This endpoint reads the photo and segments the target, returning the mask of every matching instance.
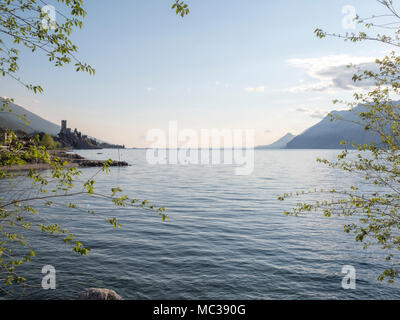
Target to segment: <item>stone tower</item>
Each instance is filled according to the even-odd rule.
[[[66,120],[62,120],[61,123],[61,132],[66,132],[67,130],[67,122]]]

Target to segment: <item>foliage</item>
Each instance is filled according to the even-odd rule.
[[[41,139],[40,144],[40,145],[45,147],[46,149],[51,150],[49,149],[54,149],[55,145],[55,142],[53,138],[50,134],[44,134]]]
[[[175,2],[171,8],[176,10],[176,14],[181,16],[182,17],[189,14],[190,12],[190,10],[188,6],[184,1],[176,0],[175,1]]]
[[[78,179],[84,173],[80,170],[69,167],[67,163],[49,153],[48,149],[54,147],[54,141],[51,136],[45,135],[42,139],[40,145],[38,140],[27,146],[11,131],[6,142],[7,149],[0,152],[0,180],[2,189],[6,185],[9,192],[0,194],[0,279],[7,285],[22,283],[26,280],[17,271],[18,266],[31,261],[36,255],[35,249],[28,243],[29,235],[33,232],[41,232],[55,237],[70,246],[74,252],[83,255],[89,254],[90,249],[77,239],[74,234],[58,225],[48,222],[45,216],[40,214],[39,208],[44,206],[57,208],[65,207],[78,212],[95,215],[95,211],[82,208],[78,204],[70,202],[78,196],[85,196],[91,199],[106,199],[117,208],[142,209],[155,213],[164,221],[168,219],[164,207],[159,208],[149,204],[147,200],[141,201],[121,194],[123,190],[113,187],[109,194],[104,194],[97,191],[95,178],[98,174],[109,172],[110,160],[94,175],[83,182]],[[86,14],[82,0],[57,0],[58,5],[63,12],[70,12],[67,16],[57,10],[57,14],[64,20],[54,22],[53,28],[45,28],[43,24],[50,17],[41,9],[46,3],[40,0],[0,0],[0,76],[11,77],[36,94],[44,91],[40,85],[27,84],[18,76],[20,47],[27,48],[33,53],[39,52],[48,56],[50,62],[59,67],[73,63],[77,71],[82,71],[94,76],[95,70],[88,64],[80,61],[76,56],[79,48],[70,40],[74,29],[83,27],[83,19]],[[43,163],[48,165],[51,169],[45,172],[32,169],[26,174],[16,173],[11,170],[12,166],[29,162]],[[183,17],[189,13],[189,7],[182,1],[175,1],[171,8]],[[9,105],[14,99],[5,98],[0,100],[0,112],[13,112]],[[115,217],[109,217],[106,222],[116,229],[121,227]],[[20,119],[26,119],[26,115],[18,115]],[[17,180],[22,176],[24,183]],[[0,289],[4,290],[0,284]]]
[[[56,22],[54,30],[51,28],[43,28],[43,22],[49,19],[48,14],[41,10],[45,2],[34,0],[0,0],[0,33],[4,36],[0,40],[0,72],[3,76],[7,75],[15,79],[34,92],[43,92],[42,86],[24,83],[20,78],[15,75],[19,68],[18,62],[19,56],[19,49],[10,46],[22,46],[34,52],[40,51],[46,54],[51,62],[59,68],[74,61],[77,71],[85,71],[94,75],[94,69],[89,65],[78,60],[75,56],[79,48],[71,42],[70,38],[74,28],[82,28],[83,24],[82,20],[85,16],[86,12],[83,7],[83,1],[57,0],[57,2],[63,5],[65,9],[70,11],[69,17],[62,15],[65,19],[62,23]]]
[[[284,201],[287,197],[315,194],[329,194],[331,200],[316,201],[312,203],[306,202],[299,203],[295,208],[285,214],[297,215],[309,213],[313,211],[322,212],[326,217],[337,216],[347,216],[350,222],[344,227],[345,233],[353,233],[357,242],[363,243],[365,249],[370,246],[379,246],[386,254],[387,269],[377,278],[381,281],[386,279],[391,283],[395,281],[399,273],[400,227],[400,110],[398,101],[400,91],[400,57],[394,52],[376,61],[373,70],[363,70],[358,67],[350,65],[355,68],[354,81],[365,84],[366,89],[354,93],[354,102],[335,100],[334,103],[346,103],[353,112],[357,112],[359,120],[355,122],[380,138],[380,143],[360,145],[351,142],[343,141],[349,147],[356,147],[356,151],[352,151],[347,148],[339,154],[336,161],[329,161],[325,159],[318,159],[319,162],[327,165],[331,168],[342,170],[350,174],[357,180],[362,179],[365,183],[351,186],[347,189],[341,188],[328,190],[316,190],[294,194],[286,194],[278,198]],[[364,29],[357,34],[353,33],[343,35],[329,34],[318,28],[315,32],[318,37],[332,36],[355,42],[372,40],[391,45],[400,46],[400,18],[392,1],[379,1],[390,13],[363,19],[357,16],[354,20]],[[379,34],[379,29],[387,29],[387,34]],[[360,111],[353,110],[358,105],[364,106]],[[387,19],[383,22],[375,22],[382,18]],[[332,121],[342,120],[331,116]]]

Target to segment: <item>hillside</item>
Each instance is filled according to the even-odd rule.
[[[284,149],[286,148],[288,143],[292,141],[295,137],[295,135],[289,133],[275,142],[269,145],[261,146],[256,147],[256,149]]]
[[[77,133],[73,131],[65,132],[63,136],[59,136],[61,127],[37,115],[18,105],[9,103],[9,105],[13,112],[4,111],[0,113],[0,129],[8,129],[16,131],[20,130],[26,132],[27,134],[31,134],[43,132],[57,137],[66,146],[72,147],[76,149],[90,149],[94,148],[98,149],[103,148],[125,148],[124,146],[107,143],[107,142],[81,134],[81,132]],[[20,120],[18,115],[26,115],[26,119],[30,123],[27,125],[25,120]],[[0,103],[2,103],[2,99],[0,97]]]
[[[338,114],[343,120],[330,121],[330,118],[327,116],[320,122],[305,131],[301,134],[297,136],[287,144],[287,149],[342,149],[346,146],[340,145],[340,141],[353,142],[360,144],[375,142],[379,142],[379,138],[365,130],[363,126],[357,124],[352,122],[361,120],[356,113],[361,111],[363,107],[359,106],[354,109],[356,112],[349,111],[334,111],[330,114]]]
[[[21,130],[29,134],[37,132],[44,132],[56,136],[60,130],[60,126],[48,121],[37,115],[18,105],[10,103],[10,107],[13,111],[13,113],[7,112],[9,111],[0,112],[0,128],[7,129],[17,130]],[[20,120],[17,115],[22,115],[22,113],[26,115],[30,125],[26,125],[24,120]],[[0,103],[3,101],[0,99]]]

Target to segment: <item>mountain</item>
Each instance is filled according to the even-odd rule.
[[[359,144],[379,142],[380,138],[366,131],[363,126],[354,123],[351,121],[361,121],[357,113],[360,112],[365,108],[363,106],[359,106],[352,110],[356,111],[356,112],[348,111],[334,111],[330,113],[333,115],[337,115],[344,120],[340,120],[330,121],[330,117],[326,117],[320,122],[308,129],[304,132],[296,137],[286,145],[288,149],[342,149],[346,146],[340,144],[341,141],[352,142]]]
[[[29,134],[43,132],[48,133],[55,136],[60,132],[60,126],[48,121],[20,106],[12,103],[8,105],[13,112],[4,111],[0,112],[0,128],[5,129],[20,130],[25,132]],[[25,114],[29,123],[30,124],[26,125],[25,120],[20,120],[17,116]],[[0,97],[0,107],[3,101]]]
[[[42,132],[47,133],[53,136],[58,136],[61,130],[61,127],[37,115],[18,105],[9,102],[9,108],[14,112],[0,111],[0,129],[8,129],[16,131],[20,130],[28,134],[33,134]],[[111,144],[101,140],[87,136],[69,129],[69,131],[65,128],[64,135],[63,137],[59,136],[59,141],[63,143],[64,146],[72,147],[76,149],[89,148],[125,148],[125,146]],[[26,115],[26,120],[30,123],[27,125],[25,120],[21,120],[17,117],[20,115]],[[4,100],[0,97],[0,107],[2,107],[2,103]]]
[[[269,145],[261,146],[256,147],[256,149],[284,149],[288,146],[286,145],[295,138],[295,135],[289,133],[275,142]]]

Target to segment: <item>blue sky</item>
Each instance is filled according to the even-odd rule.
[[[308,0],[188,0],[192,13],[183,19],[176,16],[170,9],[173,0],[113,0],[84,0],[88,13],[83,30],[75,33],[72,40],[80,47],[79,58],[97,68],[95,77],[75,72],[73,66],[57,69],[49,64],[46,57],[22,52],[20,76],[31,83],[40,83],[44,88],[44,94],[34,96],[13,80],[0,79],[0,95],[15,98],[17,103],[56,123],[66,118],[72,128],[76,127],[87,134],[111,142],[140,147],[148,145],[144,138],[151,128],[168,128],[168,121],[178,121],[180,128],[206,129],[211,128],[256,129],[256,144],[267,144],[289,132],[298,134],[321,119],[327,111],[337,108],[331,101],[335,98],[351,98],[351,84],[346,82],[344,65],[350,62],[367,63],[388,49],[374,43],[351,44],[335,39],[317,39],[312,32],[318,27],[334,32],[346,32],[341,25],[345,15],[342,11],[345,6],[353,6],[362,17],[382,12],[375,0],[326,0],[322,1]]]

